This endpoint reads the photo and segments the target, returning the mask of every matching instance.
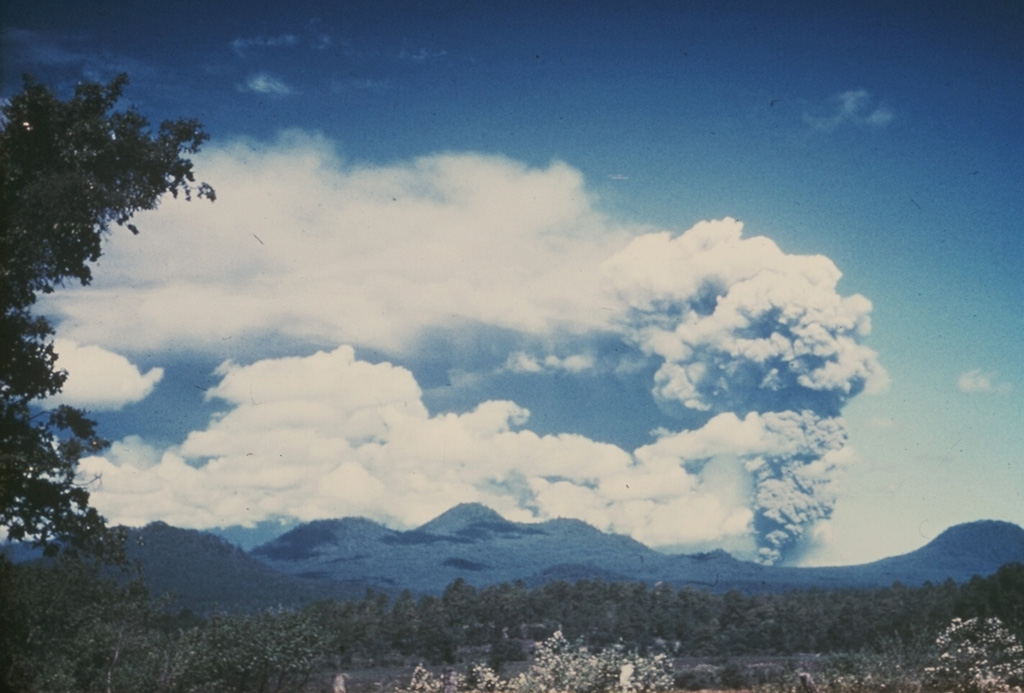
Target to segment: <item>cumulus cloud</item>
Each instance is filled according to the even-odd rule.
[[[291,87],[281,80],[266,73],[262,72],[251,76],[247,81],[237,86],[239,91],[270,95],[273,96],[285,96],[290,95],[293,91]]]
[[[885,103],[876,103],[873,97],[864,89],[844,91],[834,97],[826,115],[817,115],[805,114],[804,119],[815,130],[828,132],[847,125],[877,128],[887,126],[896,116]]]
[[[69,405],[99,411],[119,410],[124,406],[144,399],[162,379],[164,372],[162,368],[152,368],[144,374],[124,356],[95,345],[82,345],[72,340],[57,338],[54,342],[54,349],[58,356],[56,364],[58,368],[67,371],[67,378],[60,394],[47,399],[48,403]]]
[[[993,394],[1006,394],[1012,391],[1013,387],[1009,382],[998,382],[998,373],[979,369],[973,369],[964,373],[957,379],[956,386],[961,393],[970,394],[978,393]]]
[[[422,402],[420,388],[409,370],[386,363],[374,364],[357,359],[351,346],[302,358],[267,359],[244,367],[227,361],[218,370],[221,382],[207,394],[231,407],[152,464],[150,455],[142,454],[143,464],[133,463],[121,448],[139,448],[138,440],[113,449],[110,455],[83,460],[82,475],[101,477],[93,498],[96,505],[115,522],[140,523],[159,517],[180,526],[199,527],[252,523],[268,517],[287,516],[303,520],[358,514],[408,526],[424,522],[459,501],[482,501],[519,520],[549,514],[529,498],[518,504],[506,488],[520,479],[562,479],[582,487],[596,485],[601,478],[630,468],[630,456],[616,447],[573,435],[541,436],[518,428],[527,422],[528,412],[509,401],[486,401],[468,413],[430,415]]]
[[[59,292],[47,302],[47,311],[63,316],[62,331],[79,341],[132,350],[151,350],[178,343],[219,353],[226,343],[278,334],[327,346],[348,343],[395,353],[409,346],[413,337],[427,328],[457,329],[466,324],[481,324],[532,334],[548,334],[558,329],[578,334],[608,326],[608,313],[598,265],[622,246],[636,230],[611,223],[594,209],[579,172],[559,162],[538,170],[504,158],[471,154],[431,156],[391,166],[371,167],[348,165],[334,157],[330,141],[293,132],[272,146],[243,141],[206,153],[197,168],[218,190],[215,205],[166,201],[157,214],[139,216],[140,236],[112,235],[92,287]]]
[[[680,235],[612,222],[596,209],[579,172],[560,162],[536,169],[502,157],[447,153],[384,166],[358,166],[339,160],[328,140],[291,132],[275,143],[237,142],[204,153],[198,172],[219,189],[215,206],[168,202],[157,215],[140,215],[141,236],[113,235],[91,288],[63,290],[45,299],[46,313],[59,316],[62,336],[128,353],[190,350],[227,356],[208,395],[223,412],[158,455],[136,439],[82,465],[85,473],[102,477],[94,501],[112,521],[133,524],[158,519],[188,527],[243,525],[281,516],[303,520],[359,514],[398,526],[415,526],[459,502],[482,501],[514,520],[570,515],[659,547],[725,542],[769,562],[784,559],[833,512],[836,476],[852,457],[840,411],[858,393],[885,387],[886,373],[863,340],[870,332],[870,301],[837,293],[840,272],[827,257],[787,254],[765,236],[744,238],[742,224],[732,219],[703,222]],[[414,373],[393,363],[360,360],[350,345],[399,360],[439,333],[470,339],[476,334],[508,335],[486,365],[448,373],[467,382],[530,375],[648,377],[652,395],[680,424],[633,451],[572,433],[537,435],[525,408],[493,392],[452,412],[429,410]],[[310,356],[266,358],[268,342],[278,354],[318,352]],[[615,357],[595,345],[616,341]]]
[[[679,463],[679,452],[689,444],[707,452],[709,444],[663,439],[633,456],[618,447],[570,434],[539,436],[524,428],[530,413],[510,401],[486,401],[468,413],[430,415],[423,404],[418,383],[408,370],[386,363],[373,364],[356,358],[351,346],[302,358],[267,359],[244,367],[227,361],[217,370],[222,380],[208,395],[229,405],[230,410],[161,455],[136,437],[116,443],[107,455],[82,461],[82,478],[98,478],[93,503],[115,523],[141,524],[157,518],[188,528],[254,523],[265,518],[288,516],[302,520],[358,514],[401,526],[415,526],[461,501],[483,501],[514,520],[574,516],[607,530],[629,533],[655,546],[748,535],[751,515],[739,477],[749,474],[727,454],[698,468]],[[735,422],[717,421],[702,437],[710,441]],[[747,452],[757,447],[757,431],[748,433]],[[754,420],[746,426],[755,429],[762,425]],[[771,438],[775,429],[759,434]]]
[[[572,434],[538,436],[527,429],[529,412],[510,401],[488,400],[465,414],[429,414],[414,376],[403,367],[359,360],[350,346],[301,358],[266,359],[247,366],[226,362],[217,370],[221,380],[207,395],[230,407],[154,462],[155,453],[140,440],[123,440],[107,455],[82,461],[83,478],[101,478],[92,500],[114,523],[141,524],[157,518],[185,527],[244,525],[283,516],[306,520],[355,514],[406,527],[418,525],[458,502],[482,502],[519,521],[574,516],[607,531],[623,532],[656,547],[747,539],[767,520],[786,537],[769,537],[760,549],[763,560],[776,559],[805,526],[829,515],[831,474],[843,461],[845,439],[841,424],[805,413],[719,415],[697,430],[663,434],[656,442],[632,452]]]
[[[163,451],[149,444],[137,435],[129,435],[121,440],[113,442],[104,455],[112,464],[119,467],[126,466],[142,470],[151,469],[159,463]]]

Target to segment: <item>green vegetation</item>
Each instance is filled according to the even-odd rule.
[[[4,585],[2,610],[6,616],[3,648],[7,655],[0,663],[6,690],[54,693],[91,692],[251,691],[260,693],[301,690],[322,665],[330,640],[309,612],[275,610],[251,614],[222,615],[203,620],[186,611],[173,616],[163,611],[164,600],[151,600],[141,581],[124,575],[113,577],[99,565],[63,555],[55,561],[13,566],[0,562]]]
[[[618,690],[626,668],[632,690],[723,688],[798,691],[798,671],[811,671],[821,691],[1011,691],[1024,683],[1020,643],[1024,628],[1024,564],[1008,564],[989,577],[910,589],[897,584],[881,590],[808,591],[769,595],[747,595],[596,581],[558,582],[531,589],[518,582],[477,589],[458,579],[440,597],[404,592],[395,598],[369,591],[359,600],[321,601],[297,610],[278,609],[201,617],[187,610],[170,611],[168,598],[151,600],[142,578],[68,556],[15,565],[0,562],[3,681],[17,691],[137,691],[320,691],[335,671],[390,667],[398,672],[390,685],[428,691],[445,683],[438,668],[449,667],[464,690]],[[412,682],[412,669],[424,665]]]

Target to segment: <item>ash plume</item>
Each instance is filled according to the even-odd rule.
[[[628,341],[661,364],[655,375],[652,393],[667,406],[715,417],[727,413],[760,429],[754,440],[736,438],[719,446],[713,455],[738,455],[749,483],[747,495],[759,559],[768,564],[787,559],[813,523],[830,518],[835,503],[834,482],[836,471],[846,457],[846,430],[840,411],[850,398],[869,388],[883,387],[887,377],[873,350],[860,343],[870,330],[871,303],[861,295],[841,296],[836,289],[841,273],[825,256],[787,255],[765,237],[742,238],[742,224],[731,219],[701,223],[676,238],[667,233],[642,235],[604,266],[624,307],[618,324]],[[679,465],[694,469],[694,450],[679,449]],[[670,449],[673,434],[664,434],[657,444]]]

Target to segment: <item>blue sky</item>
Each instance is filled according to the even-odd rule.
[[[92,498],[111,521],[138,524],[158,519],[188,527],[275,526],[324,517],[364,515],[396,527],[415,526],[458,502],[479,500],[517,521],[570,515],[670,551],[722,546],[746,558],[809,563],[856,563],[915,548],[952,524],[989,517],[1024,524],[1024,280],[1023,202],[1024,8],[1018,3],[439,3],[76,3],[40,1],[3,7],[3,96],[14,94],[25,71],[67,95],[77,81],[130,74],[127,100],[153,119],[197,117],[211,135],[196,170],[218,190],[217,203],[170,203],[138,220],[143,235],[113,232],[91,288],[63,290],[40,306],[57,323],[58,349],[70,374],[65,400],[91,409],[114,446],[82,469],[100,477]]]

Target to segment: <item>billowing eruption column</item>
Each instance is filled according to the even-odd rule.
[[[731,219],[701,223],[676,238],[666,233],[642,235],[604,266],[624,307],[619,325],[629,341],[661,363],[655,375],[653,393],[667,408],[706,418],[705,428],[713,423],[724,431],[735,425],[736,435],[701,453],[692,430],[666,434],[645,450],[677,454],[679,464],[695,474],[714,456],[731,455],[738,459],[749,478],[749,501],[759,557],[765,564],[783,560],[794,550],[812,523],[830,517],[835,501],[832,481],[845,456],[846,434],[841,409],[849,399],[867,388],[883,385],[887,377],[874,352],[859,342],[870,330],[871,302],[859,295],[841,297],[835,289],[842,274],[827,257],[787,255],[765,237],[742,238],[742,224]]]

